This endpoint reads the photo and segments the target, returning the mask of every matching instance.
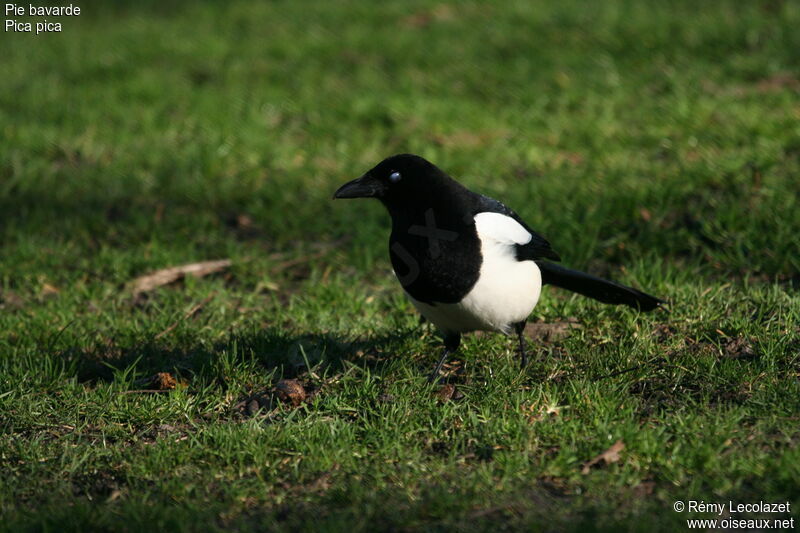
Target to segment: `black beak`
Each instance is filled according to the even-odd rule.
[[[383,191],[381,183],[373,178],[369,174],[365,174],[364,176],[346,183],[337,190],[334,195],[334,199],[364,198],[380,196]]]

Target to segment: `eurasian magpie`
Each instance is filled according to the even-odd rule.
[[[509,333],[513,330],[517,334],[522,367],[527,363],[523,331],[528,317],[538,301],[542,285],[551,284],[609,304],[624,304],[646,312],[658,308],[664,301],[633,288],[555,264],[560,258],[545,238],[528,227],[517,214],[499,201],[470,191],[424,158],[409,153],[388,157],[359,178],[345,184],[336,191],[333,198],[353,198],[374,197],[381,201],[391,215],[392,227],[389,244],[391,262],[395,273],[411,302],[422,315],[440,330],[444,338],[444,352],[428,380],[436,380],[449,354],[457,350],[463,333],[479,330]]]

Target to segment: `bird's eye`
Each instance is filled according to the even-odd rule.
[[[400,181],[402,177],[400,173],[396,171],[393,171],[389,176],[389,181],[393,183],[396,183]]]

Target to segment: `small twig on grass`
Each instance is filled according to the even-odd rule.
[[[285,260],[274,265],[270,269],[273,274],[276,274],[298,265],[323,257],[334,250],[343,243],[348,241],[348,238],[341,238],[329,243],[325,243],[320,245],[318,250],[312,253],[291,259]],[[271,258],[276,258],[286,254],[273,254]]]
[[[178,320],[173,323],[164,330],[156,335],[152,340],[157,340],[166,335],[175,329],[181,322],[186,320],[192,317],[200,311],[215,295],[213,293],[207,297],[203,300],[194,306],[188,311]]]
[[[162,269],[140,277],[136,278],[131,284],[132,291],[135,296],[151,291],[161,286],[176,282],[188,276],[201,277],[224,270],[232,265],[231,259],[221,259],[223,260],[206,261]]]
[[[122,394],[143,394],[164,393],[169,392],[173,389],[162,390],[156,389],[142,389],[138,390],[132,390],[122,391]]]
[[[324,249],[308,255],[284,261],[275,265],[271,269],[272,274],[276,274],[298,265],[320,258],[328,254],[332,249]]]

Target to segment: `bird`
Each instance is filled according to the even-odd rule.
[[[433,383],[437,380],[448,356],[458,350],[463,334],[475,331],[488,331],[516,335],[521,366],[525,367],[528,361],[524,336],[526,321],[539,300],[543,285],[553,285],[608,304],[623,304],[642,311],[651,311],[662,307],[667,302],[631,287],[559,265],[561,259],[546,238],[533,230],[511,209],[499,201],[468,189],[431,162],[415,154],[397,154],[384,159],[360,177],[344,184],[336,190],[333,199],[375,198],[383,204],[391,218],[389,253],[394,273],[410,301],[423,317],[439,330],[443,338],[444,349],[428,380]]]

